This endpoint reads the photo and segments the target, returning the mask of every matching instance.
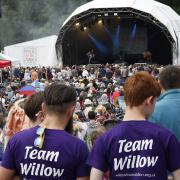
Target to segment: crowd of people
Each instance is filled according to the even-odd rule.
[[[128,66],[123,64],[90,65],[85,66],[76,66],[60,68],[24,68],[22,67],[10,69],[6,68],[1,72],[2,80],[0,91],[1,98],[0,105],[0,126],[1,130],[0,147],[0,157],[2,161],[2,166],[0,170],[0,180],[6,180],[14,178],[29,179],[72,179],[83,180],[90,179],[94,180],[111,179],[134,179],[145,180],[149,178],[155,180],[163,180],[167,178],[169,171],[175,180],[180,180],[180,108],[180,68],[173,66],[164,67],[159,65],[137,64]],[[29,96],[19,92],[20,88],[27,85],[34,87],[36,92]]]

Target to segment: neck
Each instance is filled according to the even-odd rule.
[[[33,127],[37,126],[37,125],[41,124],[41,121],[38,121],[38,120],[34,122],[31,121],[30,126]]]
[[[48,129],[52,129],[63,130],[66,128],[67,122],[67,118],[64,116],[59,115],[57,116],[58,115],[47,114],[44,120],[40,125],[41,126],[42,126]]]
[[[134,121],[138,120],[141,121],[145,121],[146,120],[146,116],[144,112],[143,114],[143,111],[138,107],[131,107],[133,108],[127,107],[125,115],[123,121],[131,121],[129,120],[133,121],[134,119]]]

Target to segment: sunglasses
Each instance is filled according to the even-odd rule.
[[[34,146],[41,149],[43,145],[44,141],[45,133],[45,128],[43,127],[39,127],[36,132],[36,133],[38,136],[34,141]]]

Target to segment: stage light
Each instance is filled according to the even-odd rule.
[[[118,13],[114,13],[114,16],[118,16]]]
[[[131,39],[134,39],[136,36],[137,29],[137,25],[135,21],[131,32],[131,37],[130,35]]]
[[[98,13],[98,17],[101,17],[103,15],[99,14]]]
[[[78,22],[74,25],[77,27],[81,26],[80,25],[80,23]]]
[[[108,13],[105,13],[104,16],[108,16]]]
[[[84,29],[85,32],[87,29],[86,25],[83,29]]]
[[[103,54],[106,54],[104,55],[108,54],[109,49],[107,48],[105,44],[101,42],[93,36],[89,34],[88,35],[89,37],[98,50]]]
[[[98,24],[102,24],[102,20],[98,20]]]

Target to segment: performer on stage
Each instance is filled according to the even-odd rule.
[[[89,60],[88,64],[91,64],[91,60],[95,57],[94,50],[93,49],[86,54],[88,56]]]
[[[147,50],[143,52],[143,56],[145,64],[146,63],[152,63],[152,53],[149,51]]]

